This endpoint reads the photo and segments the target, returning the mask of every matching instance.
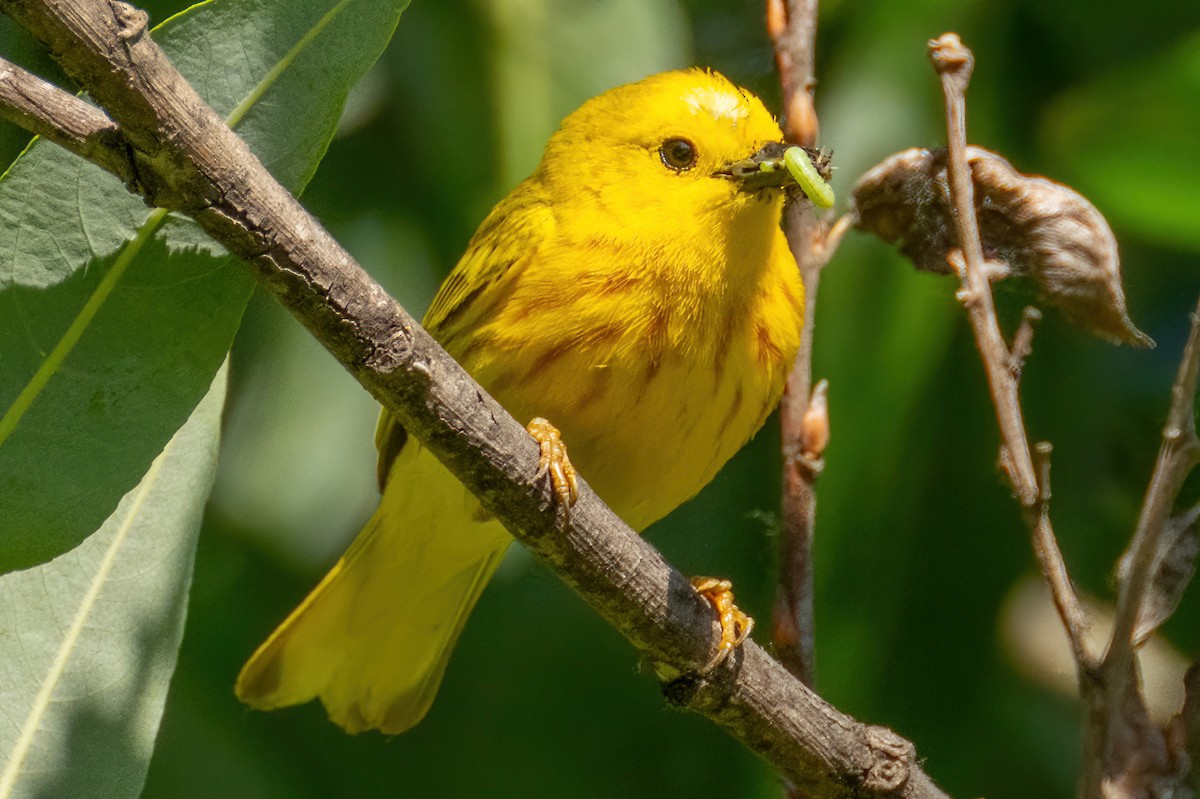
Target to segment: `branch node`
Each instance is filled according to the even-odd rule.
[[[1042,313],[1036,307],[1028,306],[1023,309],[1022,317],[1013,339],[1008,362],[1008,369],[1015,379],[1019,379],[1022,373],[1025,362],[1031,353],[1035,326],[1042,318]]]
[[[113,13],[113,18],[118,26],[117,36],[119,40],[128,44],[134,43],[143,36],[147,28],[150,16],[143,10],[118,0],[110,0],[110,7]]]
[[[961,84],[961,91],[965,89],[970,80],[974,65],[973,53],[964,45],[958,34],[950,32],[928,41],[928,54],[937,74],[948,77]]]
[[[1038,486],[1038,502],[1044,510],[1052,496],[1050,484],[1050,478],[1051,458],[1053,447],[1049,441],[1041,441],[1036,443],[1033,450]]]
[[[853,212],[847,212],[840,217],[831,225],[823,225],[820,238],[813,246],[814,255],[819,255],[822,260],[822,266],[831,259],[839,247],[845,235],[857,222],[857,214]]]
[[[830,437],[830,428],[827,397],[829,385],[828,380],[822,378],[813,390],[801,421],[800,432],[800,460],[805,463],[821,462]]]
[[[915,747],[910,743],[885,727],[871,726],[866,729],[866,738],[875,760],[864,775],[863,787],[884,794],[893,793],[901,789],[908,781],[916,756]]]
[[[772,41],[778,40],[785,34],[788,23],[788,12],[786,3],[782,0],[767,0],[766,21],[767,32]]]
[[[953,248],[946,255],[946,262],[959,279],[960,286],[955,293],[955,299],[963,305],[968,310],[979,307],[984,299],[978,287],[971,283],[966,257],[961,248]]]

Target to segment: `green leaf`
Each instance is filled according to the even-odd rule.
[[[109,175],[47,143],[36,140],[0,180],[0,497],[0,573],[42,562],[77,544],[101,523],[199,401],[228,350],[253,285],[248,273],[188,220],[149,210]],[[201,94],[233,126],[280,181],[298,193],[313,174],[333,134],[348,91],[382,52],[408,0],[351,0],[216,0],[195,6],[156,29],[154,37]]]
[[[0,797],[134,797],[141,793],[182,635],[198,533],[205,503],[215,472],[226,372],[221,369],[203,400],[100,529],[75,549],[39,567],[0,576],[0,718]]]
[[[1116,227],[1124,227],[1152,240],[1194,250],[1200,249],[1200,194],[1195,189],[1200,182],[1200,85],[1200,35],[1192,35],[1166,53],[1108,75],[1058,99],[1048,113],[1041,129],[1052,160],[1066,165],[1068,174],[1051,176],[1075,186],[1093,201]]]

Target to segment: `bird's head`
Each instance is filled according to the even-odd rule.
[[[783,163],[784,149],[780,128],[758,98],[717,73],[700,68],[659,74],[609,91],[590,100],[565,119],[548,144],[538,175],[558,202],[567,202],[586,212],[574,216],[652,240],[657,233],[701,236],[754,234],[752,229],[778,224],[786,186],[796,187]]]

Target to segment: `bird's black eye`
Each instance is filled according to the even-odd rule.
[[[696,163],[697,157],[696,150],[692,143],[684,139],[668,139],[660,146],[659,153],[664,165],[673,170],[679,172],[689,169]]]

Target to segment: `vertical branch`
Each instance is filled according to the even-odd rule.
[[[1017,379],[1008,367],[1011,357],[998,326],[975,212],[974,187],[966,154],[965,92],[973,69],[973,55],[954,34],[948,34],[931,44],[931,57],[942,81],[945,97],[948,139],[948,178],[955,211],[961,261],[962,297],[967,308],[983,359],[991,393],[999,400],[995,405],[1004,453],[1004,465],[1022,506],[1031,506],[1037,501],[1038,487],[1018,398]]]
[[[1018,393],[1020,367],[1029,352],[1033,318],[1027,314],[1010,353],[998,327],[987,274],[1006,270],[985,262],[975,215],[974,188],[966,154],[965,93],[973,66],[973,56],[955,34],[947,34],[929,43],[929,55],[942,81],[945,96],[948,138],[948,180],[960,247],[949,256],[962,281],[961,294],[988,377],[1001,435],[1002,464],[1031,531],[1036,554],[1069,637],[1080,676],[1080,688],[1087,715],[1085,730],[1085,770],[1080,793],[1086,799],[1166,795],[1164,787],[1176,784],[1180,778],[1162,731],[1151,722],[1138,684],[1135,654],[1143,608],[1158,570],[1170,555],[1173,537],[1164,535],[1173,505],[1187,475],[1200,461],[1200,442],[1195,431],[1195,394],[1200,363],[1200,305],[1193,317],[1193,327],[1176,380],[1162,444],[1122,575],[1114,631],[1102,661],[1089,651],[1082,636],[1086,620],[1073,589],[1049,520],[1049,445],[1039,443],[1035,465],[1022,417]]]
[[[806,301],[800,348],[786,386],[780,410],[783,460],[783,510],[777,589],[773,618],[773,641],[778,656],[791,673],[812,687],[814,670],[812,541],[815,519],[815,481],[820,469],[820,453],[804,441],[805,418],[817,425],[824,420],[810,415],[812,341],[820,271],[825,261],[821,227],[810,207],[790,203],[785,214],[785,230],[805,287]],[[783,92],[785,138],[792,143],[811,146],[817,140],[818,124],[813,101],[817,0],[767,0],[767,24],[774,46]]]
[[[960,249],[950,257],[963,283],[959,294],[966,308],[989,383],[1001,436],[1002,464],[1022,509],[1023,517],[1031,533],[1035,554],[1051,589],[1054,602],[1066,630],[1079,668],[1086,671],[1093,662],[1084,639],[1086,618],[1070,580],[1048,516],[1049,485],[1040,485],[1023,419],[1019,397],[1018,371],[1011,368],[1028,354],[1031,330],[1020,335],[1015,360],[999,330],[975,212],[974,187],[966,155],[965,94],[973,67],[973,55],[956,34],[949,33],[929,43],[929,56],[941,79],[945,97],[948,144],[948,178]],[[1044,473],[1048,474],[1048,450],[1043,457]]]
[[[804,146],[815,146],[819,127],[813,99],[815,84],[815,45],[818,4],[817,0],[767,0],[767,27],[774,46],[777,67],[783,91],[784,125],[785,138],[792,143]]]
[[[1088,723],[1085,729],[1085,777],[1082,794],[1087,799],[1110,796],[1109,785],[1126,786],[1131,792],[1163,780],[1174,782],[1177,778],[1163,733],[1150,723],[1140,693],[1135,652],[1144,636],[1138,631],[1157,572],[1170,563],[1173,536],[1163,535],[1171,522],[1170,513],[1186,478],[1200,462],[1200,445],[1195,426],[1195,398],[1200,361],[1200,305],[1199,301],[1172,391],[1172,401],[1162,433],[1162,442],[1119,582],[1116,617],[1105,657],[1096,671],[1094,685],[1083,693],[1088,702]],[[1198,743],[1192,737],[1196,722],[1196,674],[1194,669],[1184,683],[1189,695],[1182,715],[1187,723],[1185,747],[1195,748]],[[1148,628],[1152,629],[1163,620],[1158,619]]]
[[[1124,672],[1123,662],[1132,658],[1136,628],[1144,599],[1152,581],[1154,568],[1160,560],[1161,540],[1170,513],[1185,479],[1200,461],[1200,441],[1196,434],[1194,401],[1197,385],[1197,374],[1200,369],[1200,302],[1193,314],[1190,333],[1172,390],[1172,402],[1162,434],[1162,442],[1129,550],[1127,571],[1119,586],[1116,619],[1104,665]]]

